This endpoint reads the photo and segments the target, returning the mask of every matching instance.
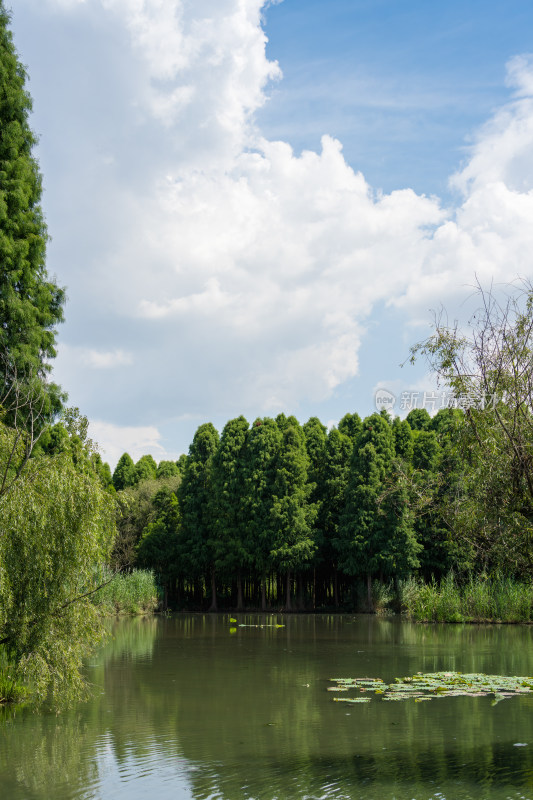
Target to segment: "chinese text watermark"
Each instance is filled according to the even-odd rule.
[[[450,391],[425,391],[417,390],[401,391],[399,398],[393,393],[383,388],[376,391],[375,396],[375,406],[378,411],[385,409],[392,412],[395,408],[400,411],[410,411],[414,409],[425,409],[430,413],[434,413],[442,409],[448,409],[452,408],[465,410],[469,409],[484,410],[495,408],[497,400],[496,395],[492,395],[476,392],[461,394],[457,395]]]

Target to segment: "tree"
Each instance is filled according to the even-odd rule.
[[[181,454],[176,462],[175,462],[181,476],[182,475],[183,475],[185,471],[188,458],[189,457],[185,454]]]
[[[434,333],[425,341],[412,347],[412,358],[423,355],[442,383],[449,388],[464,411],[464,423],[460,429],[459,443],[462,460],[466,468],[462,485],[462,501],[451,505],[453,516],[450,521],[456,535],[474,549],[477,562],[484,569],[498,568],[514,573],[533,573],[533,415],[533,286],[525,282],[506,293],[499,293],[493,288],[486,290],[478,284],[476,288],[480,306],[462,330],[457,323],[449,325],[443,315],[434,319]]]
[[[399,417],[395,417],[392,424],[393,437],[396,456],[408,464],[411,463],[413,455],[413,439],[412,430],[408,421],[406,420],[401,421]]]
[[[440,448],[435,431],[421,430],[417,430],[413,439],[412,454],[412,463],[414,468],[422,470],[435,471],[440,455]]]
[[[9,16],[0,0],[0,323],[0,350],[6,355],[9,377],[0,376],[0,397],[15,380],[31,385],[33,392],[39,392],[43,419],[50,419],[59,410],[63,396],[58,386],[41,380],[50,372],[49,360],[56,355],[55,346],[56,327],[63,319],[64,290],[48,277],[45,265],[47,231],[40,203],[42,190],[41,179],[37,163],[32,153],[36,140],[28,121],[32,106],[31,98],[25,88],[26,74],[17,57],[8,26]]]
[[[316,514],[316,507],[308,501],[312,487],[308,484],[307,473],[309,460],[307,455],[305,437],[301,426],[288,423],[283,431],[281,445],[277,461],[271,514],[274,520],[274,539],[272,543],[271,554],[272,562],[286,575],[286,609],[291,610],[290,580],[292,570],[299,570],[308,565],[315,550],[312,534],[312,527]]]
[[[135,465],[134,478],[135,476],[135,484],[145,480],[152,480],[156,479],[157,473],[157,464],[151,455],[143,455]]]
[[[129,569],[136,564],[137,557],[137,547],[143,533],[149,524],[156,521],[158,514],[158,510],[154,500],[158,492],[163,488],[172,492],[177,493],[181,480],[179,476],[173,478],[154,480],[147,480],[118,492],[116,496],[118,509],[117,518],[117,535],[112,555],[112,566],[116,569]]]
[[[337,566],[338,553],[333,543],[338,538],[340,519],[344,506],[350,460],[353,448],[353,443],[349,436],[333,427],[327,438],[323,478],[323,487],[322,504],[319,510],[320,521],[317,525],[319,536],[316,541],[318,561],[327,567],[333,566],[333,585],[334,603],[338,607],[339,601]]]
[[[212,492],[211,477],[213,458],[217,449],[219,440],[218,432],[211,423],[205,423],[197,429],[189,450],[189,456],[178,494],[182,519],[181,547],[184,564],[188,569],[189,575],[197,579],[206,576],[211,585],[211,610],[217,611],[215,554],[210,542],[213,529],[213,507],[210,501]]]
[[[228,422],[223,430],[218,448],[213,458],[212,471],[212,493],[211,498],[213,521],[213,528],[210,543],[214,551],[215,561],[217,571],[237,580],[237,610],[243,609],[242,570],[251,563],[251,555],[249,551],[246,528],[246,511],[244,493],[245,488],[244,477],[245,449],[249,422],[242,416]]]
[[[315,515],[312,536],[316,548],[313,560],[313,603],[316,603],[316,567],[323,555],[320,551],[324,541],[324,533],[323,528],[325,511],[324,506],[326,449],[327,445],[327,429],[317,417],[311,417],[302,427],[304,432],[306,448],[309,460],[308,471],[308,481],[310,486],[309,501],[315,508]]]
[[[180,475],[180,471],[176,463],[172,461],[167,460],[163,460],[158,464],[156,476],[159,480],[159,478],[165,478],[174,477]]]
[[[113,474],[113,483],[116,490],[120,491],[132,486],[136,483],[135,468],[134,462],[128,453],[124,453],[120,458]]]
[[[253,566],[261,581],[261,609],[266,611],[266,578],[272,566],[271,552],[275,542],[276,524],[272,512],[277,470],[277,461],[281,445],[281,436],[276,420],[269,418],[255,419],[248,433],[246,445],[246,456],[244,468],[244,495],[247,512],[248,529],[248,540],[247,549],[251,553]]]
[[[341,518],[338,537],[335,541],[341,569],[348,575],[366,575],[367,583],[368,605],[372,609],[371,583],[373,575],[396,575],[411,567],[419,566],[416,554],[420,548],[415,539],[407,515],[407,495],[402,486],[390,486],[394,455],[394,440],[391,426],[383,415],[375,413],[364,420],[362,432],[353,450],[346,494],[346,502]]]
[[[353,444],[357,441],[362,431],[362,422],[360,416],[356,413],[347,413],[340,421],[338,425],[338,430],[349,437]]]
[[[0,640],[12,670],[32,687],[42,701],[50,692],[54,702],[78,696],[83,692],[82,659],[101,638],[103,631],[96,608],[90,599],[98,585],[98,573],[108,559],[115,531],[115,503],[91,468],[90,453],[86,452],[86,463],[75,463],[69,451],[54,456],[40,455],[25,461],[24,445],[17,445],[18,431],[0,422],[0,463],[12,477],[0,492]],[[23,470],[19,470],[17,461],[25,462]]]
[[[112,493],[116,491],[113,484],[111,471],[108,463],[103,461],[101,455],[96,452],[91,457],[91,461],[95,472],[98,476],[103,487],[108,491]]]
[[[169,598],[173,600],[173,591],[179,570],[179,539],[180,523],[179,504],[175,493],[168,485],[164,485],[157,492],[153,498],[152,503],[156,517],[155,522],[150,522],[144,530],[137,546],[138,564],[141,568],[153,569],[159,584],[163,590],[164,597],[163,606],[167,609]]]
[[[408,413],[406,419],[412,431],[424,431],[429,429],[431,425],[431,418],[426,408],[417,409],[415,408]]]

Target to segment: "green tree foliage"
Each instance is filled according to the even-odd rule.
[[[272,562],[286,575],[286,608],[291,609],[290,578],[292,570],[302,570],[311,561],[315,548],[312,536],[312,527],[316,512],[315,506],[309,502],[311,487],[307,482],[308,459],[305,436],[301,426],[289,423],[284,428],[276,466],[276,475],[274,485],[274,493],[271,513],[274,521],[274,538],[271,551]]]
[[[415,408],[408,413],[406,420],[412,430],[421,431],[429,430],[431,426],[431,418],[426,408],[419,409]]]
[[[167,460],[162,460],[159,464],[157,468],[156,479],[164,478],[168,478],[175,477],[180,475],[180,470],[175,462]]]
[[[422,353],[443,384],[449,388],[464,408],[464,423],[460,430],[460,446],[463,474],[461,501],[451,505],[450,523],[456,537],[473,547],[476,561],[488,570],[499,569],[512,573],[533,574],[533,550],[531,544],[533,533],[533,422],[532,409],[533,387],[533,287],[525,283],[506,295],[478,287],[480,306],[463,332],[437,318],[432,337],[413,348],[413,358]]]
[[[179,572],[179,542],[180,520],[179,505],[176,495],[168,485],[164,485],[157,491],[152,500],[152,504],[156,520],[148,524],[144,530],[137,546],[138,564],[141,568],[152,569],[164,593],[164,606],[167,607],[169,596],[172,592]]]
[[[436,433],[431,430],[418,430],[414,437],[412,452],[412,464],[415,469],[426,470],[434,472],[438,465],[441,453]]]
[[[311,502],[315,504],[318,510],[323,490],[322,483],[322,478],[324,470],[327,436],[327,429],[320,421],[317,417],[311,417],[302,427],[304,433],[306,450],[309,458],[308,475],[308,480],[312,487],[311,494]]]
[[[50,370],[48,359],[55,357],[55,328],[63,319],[64,292],[48,276],[45,265],[47,231],[40,203],[42,188],[38,165],[32,154],[36,139],[30,128],[28,120],[32,105],[30,96],[25,88],[26,74],[17,57],[9,28],[9,15],[0,1],[0,324],[0,349],[6,362],[0,366],[0,397],[4,396],[16,380],[31,388],[34,413],[38,406],[41,422],[59,411],[62,395],[57,385],[45,383],[42,379]]]
[[[246,443],[249,425],[245,417],[241,416],[226,423],[222,433],[219,445],[213,459],[211,480],[212,484],[211,506],[213,522],[213,526],[210,544],[213,549],[217,572],[230,578],[236,577],[237,585],[237,609],[243,609],[242,574],[245,568],[251,564],[250,542],[247,535],[246,521],[244,468],[246,457]]]
[[[0,463],[4,466],[10,461],[13,480],[6,482],[0,496],[0,640],[16,673],[29,683],[40,699],[44,700],[49,693],[55,702],[77,696],[83,691],[84,683],[81,671],[82,659],[103,635],[97,612],[89,593],[95,588],[98,572],[109,556],[115,530],[114,502],[90,466],[90,453],[86,458],[87,469],[79,462],[75,466],[71,453],[66,452],[53,456],[41,455],[26,462],[22,472],[17,471],[16,459],[24,459],[24,451],[16,445],[18,431],[0,424]]]
[[[189,457],[185,454],[181,454],[176,462],[175,462],[181,476],[182,474],[182,477],[185,471],[188,458]]]
[[[394,443],[394,448],[396,456],[408,464],[412,463],[413,453],[413,437],[412,430],[407,420],[402,421],[399,417],[395,417],[392,423],[392,428]]]
[[[302,426],[305,438],[305,443],[309,461],[308,468],[308,482],[310,487],[309,502],[314,506],[315,514],[312,537],[316,547],[315,556],[313,560],[315,565],[320,562],[322,556],[320,549],[324,541],[324,516],[326,512],[324,508],[325,478],[327,438],[327,429],[317,417],[312,417]]]
[[[353,446],[351,438],[334,427],[329,433],[327,438],[324,462],[324,468],[321,481],[323,486],[322,502],[318,512],[320,519],[317,529],[319,535],[316,540],[317,550],[317,562],[326,569],[326,576],[329,577],[327,570],[332,566],[334,574],[334,602],[338,606],[337,563],[338,553],[334,545],[334,541],[337,537],[340,520],[345,504],[345,496],[347,487],[349,467]]]
[[[135,465],[131,457],[128,453],[124,453],[120,458],[113,474],[113,484],[116,490],[120,491],[132,486],[136,483]]]
[[[154,500],[157,494],[163,487],[176,494],[182,478],[178,476],[173,478],[154,480],[146,480],[137,485],[128,487],[124,490],[117,493],[118,512],[117,517],[117,535],[112,556],[112,566],[117,569],[130,568],[137,562],[137,546],[144,531],[149,524],[156,521],[158,514],[158,510]]]
[[[275,540],[277,525],[272,513],[277,471],[277,461],[281,446],[281,434],[276,421],[270,418],[257,418],[248,433],[246,448],[246,456],[244,470],[244,499],[247,510],[248,540],[247,549],[252,556],[253,566],[261,581],[261,604],[263,611],[266,607],[266,578],[272,566],[272,558],[271,553]]]
[[[349,438],[354,445],[357,441],[362,431],[362,422],[360,416],[356,413],[347,413],[340,421],[338,425],[338,430]]]
[[[113,483],[111,470],[108,463],[103,461],[99,453],[92,453],[91,460],[92,466],[102,485],[106,490],[112,493],[116,491]]]
[[[394,441],[391,427],[383,415],[374,414],[364,420],[362,432],[353,450],[346,494],[346,504],[341,517],[338,536],[335,542],[341,569],[349,575],[367,575],[368,605],[372,607],[371,582],[373,574],[390,575],[401,569],[418,566],[416,554],[419,549],[407,517],[407,495],[401,487],[391,487],[389,481],[394,455]]]
[[[211,477],[213,459],[218,446],[219,438],[218,433],[210,422],[200,426],[196,432],[190,447],[188,460],[178,495],[182,518],[181,544],[183,563],[188,575],[197,579],[207,578],[211,585],[211,608],[216,611],[217,605],[215,575],[215,553],[211,543],[214,524],[211,496],[212,492]]]
[[[135,465],[134,475],[136,484],[146,480],[154,480],[157,476],[157,464],[151,455],[143,455]]]

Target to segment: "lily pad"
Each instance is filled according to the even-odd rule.
[[[383,701],[399,701],[413,699],[418,702],[435,698],[464,696],[475,697],[493,696],[492,705],[495,705],[505,699],[518,695],[531,694],[533,690],[533,678],[521,676],[509,676],[487,675],[479,673],[473,674],[465,674],[458,672],[440,672],[438,673],[419,673],[415,675],[395,679],[394,683],[386,684],[380,678],[341,678],[329,679],[337,686],[328,688],[332,691],[356,691],[361,694],[370,690]],[[358,696],[354,698],[333,698],[347,702],[368,702],[371,698]]]
[[[333,697],[334,701],[340,702],[355,703],[365,703],[370,702],[370,698],[364,697],[351,698],[337,697]]]

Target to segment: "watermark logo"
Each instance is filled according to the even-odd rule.
[[[399,411],[410,411],[414,409],[424,409],[431,413],[435,413],[441,409],[452,408],[465,410],[469,409],[484,410],[494,409],[498,399],[496,395],[474,392],[457,395],[449,391],[433,391],[401,391],[398,406]],[[389,412],[393,412],[398,399],[395,394],[384,388],[379,388],[374,395],[375,406],[378,411],[385,409]]]
[[[396,401],[396,396],[391,392],[385,389],[378,389],[375,394],[375,406],[378,411],[384,409],[387,411],[392,411],[395,405]]]

